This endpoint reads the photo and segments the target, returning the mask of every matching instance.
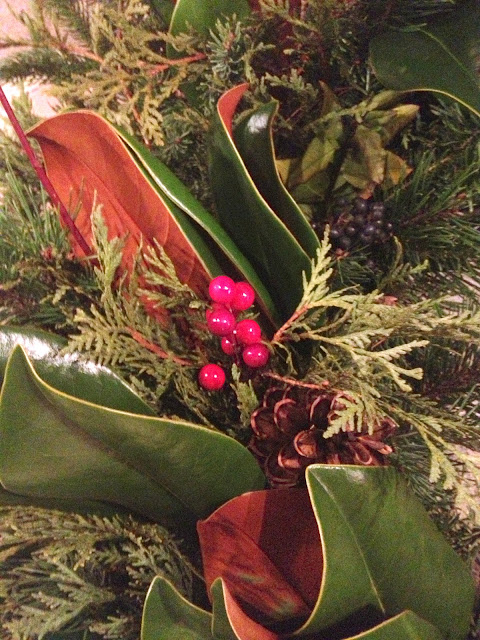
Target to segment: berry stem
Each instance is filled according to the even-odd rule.
[[[318,390],[322,390],[330,386],[330,382],[327,380],[323,380],[320,384],[308,383],[297,380],[291,378],[287,378],[275,373],[267,372],[261,375],[286,384],[292,386],[296,386],[304,388]]]
[[[277,330],[272,339],[272,343],[279,343],[283,341],[283,335],[294,322],[309,309],[307,306],[303,306],[297,309],[289,319]]]
[[[168,353],[156,345],[147,340],[142,334],[137,331],[133,329],[129,328],[128,330],[133,339],[139,344],[163,359],[169,359],[178,364],[182,366],[193,366],[193,362]]]
[[[59,197],[53,185],[47,175],[42,165],[39,161],[18,120],[0,84],[0,101],[27,156],[45,190],[49,195],[54,206],[58,207],[62,221],[69,230],[86,257],[93,253],[73,221]]]

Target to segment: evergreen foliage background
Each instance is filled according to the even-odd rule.
[[[2,82],[38,80],[49,86],[60,102],[59,109],[84,108],[93,109],[139,138],[182,179],[207,208],[214,210],[207,169],[208,126],[218,99],[227,89],[247,80],[251,87],[242,104],[247,109],[276,98],[281,105],[274,132],[278,159],[300,158],[318,132],[326,83],[346,112],[382,90],[368,65],[368,42],[387,26],[418,25],[436,15],[448,14],[463,0],[327,0],[313,3],[262,0],[262,15],[254,12],[246,19],[222,18],[207,36],[191,32],[173,37],[167,30],[173,4],[167,0],[32,0],[30,11],[17,16],[30,30],[28,43],[1,36],[0,46],[19,46],[0,66]],[[99,273],[75,260],[62,230],[15,138],[8,131],[0,135],[3,200],[0,211],[0,324],[28,324],[70,337],[70,349],[79,349],[119,371],[156,410],[182,416],[225,429],[240,440],[246,441],[249,416],[257,404],[259,392],[237,376],[233,388],[214,404],[179,367],[160,363],[153,353],[129,336],[115,343],[108,338],[111,326],[145,326],[151,341],[183,358],[180,322],[177,335],[166,336],[135,306],[125,308]],[[399,185],[379,185],[372,196],[385,202],[397,241],[371,248],[331,252],[333,290],[359,284],[366,296],[375,289],[412,307],[442,298],[438,313],[465,311],[470,319],[478,317],[480,254],[480,130],[477,117],[453,102],[424,93],[408,95],[408,102],[419,106],[418,114],[388,146],[414,170]],[[44,512],[12,507],[1,514],[1,531],[6,541],[0,552],[9,572],[0,591],[5,613],[2,622],[10,640],[32,638],[58,630],[54,624],[32,632],[52,602],[69,629],[77,630],[80,611],[91,610],[90,589],[101,589],[106,604],[82,619],[99,638],[136,638],[137,604],[155,553],[165,554],[164,564],[173,572],[180,557],[167,532],[153,533],[148,551],[140,544],[127,561],[123,551],[140,538],[136,529],[150,526],[120,519],[107,521],[55,514],[53,522],[46,524]],[[411,425],[414,415],[453,418],[444,428],[448,435],[458,422],[467,424],[471,439],[456,438],[463,456],[473,448],[471,473],[479,470],[480,358],[476,326],[467,324],[456,333],[436,332],[427,348],[401,354],[410,368],[423,367],[423,379],[411,381],[415,393],[409,397],[391,385],[377,385],[383,407],[393,406],[404,416],[395,463],[404,473],[454,547],[473,565],[479,564],[480,523],[459,510],[451,491],[429,481],[428,450]],[[92,558],[63,557],[55,543],[70,526],[76,537],[87,529],[100,546],[106,574],[84,580]],[[308,203],[303,210],[318,223],[321,236],[341,198],[357,195],[350,184],[332,191],[328,200]],[[122,581],[132,579],[125,613],[118,614],[117,602],[104,585],[116,580],[119,563],[123,563]],[[49,529],[49,541],[11,541],[9,532],[28,526],[35,530]],[[193,303],[170,272],[171,280],[161,284],[172,292],[178,314]],[[13,105],[26,129],[36,121],[25,94]],[[68,591],[79,608],[64,609],[60,573],[71,575]],[[340,362],[327,357],[315,375],[336,378]],[[186,560],[174,579],[187,590],[191,588],[191,565]],[[105,530],[115,529],[119,544],[103,552]],[[33,606],[22,585],[44,594]],[[398,329],[402,339],[415,339],[408,322]],[[461,457],[452,463],[459,474],[466,472]],[[59,587],[53,593],[45,590],[45,578]],[[364,383],[360,378],[349,381],[359,393]],[[169,46],[179,53],[173,60],[165,55]],[[20,601],[26,615],[14,614]],[[205,310],[200,301],[194,301],[198,314]],[[29,573],[35,576],[33,583],[21,581]],[[480,638],[480,630],[472,628],[471,638]],[[114,250],[104,242],[103,256]],[[207,334],[194,338],[209,343]]]

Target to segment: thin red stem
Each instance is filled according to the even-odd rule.
[[[92,251],[76,226],[59,197],[53,185],[47,175],[42,165],[39,161],[18,120],[1,86],[0,87],[0,102],[4,108],[14,130],[38,177],[54,205],[59,208],[60,216],[63,223],[67,226],[73,237],[85,255],[88,256],[92,254]]]

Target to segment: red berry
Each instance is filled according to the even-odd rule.
[[[240,281],[236,283],[231,304],[233,310],[238,311],[242,311],[246,310],[251,307],[255,299],[255,293],[253,287],[247,282]]]
[[[247,345],[257,343],[261,340],[261,329],[259,325],[255,320],[249,319],[245,319],[240,321],[236,324],[235,331],[236,337],[241,344]]]
[[[230,336],[226,336],[222,338],[221,343],[221,348],[224,353],[228,355],[234,355],[236,348],[236,343],[234,338]]]
[[[234,293],[235,287],[235,283],[230,277],[221,275],[215,278],[209,283],[209,294],[212,301],[227,304],[231,303]]]
[[[220,390],[225,382],[225,374],[223,370],[219,365],[213,364],[208,364],[202,367],[198,375],[199,384],[204,388],[210,391]]]
[[[244,361],[249,367],[256,368],[262,367],[267,364],[270,354],[268,348],[264,344],[260,343],[254,343],[256,344],[247,345],[242,352],[242,356]]]
[[[208,319],[213,312],[218,310],[221,309],[225,309],[225,306],[219,303],[212,303],[211,307],[206,309],[205,316],[208,322]]]
[[[207,314],[207,325],[211,333],[218,336],[225,336],[231,334],[235,326],[235,317],[229,310],[224,307],[220,307],[214,310],[209,314]]]

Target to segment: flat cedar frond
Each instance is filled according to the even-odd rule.
[[[455,489],[459,500],[467,501],[469,494],[464,473],[479,486],[480,473],[467,454],[458,454],[457,444],[471,442],[474,449],[480,445],[478,433],[455,415],[413,393],[411,381],[422,380],[423,369],[416,365],[418,351],[426,349],[432,340],[437,345],[443,341],[470,346],[478,341],[480,320],[478,307],[455,310],[447,298],[428,299],[412,304],[399,304],[396,298],[390,299],[375,291],[366,294],[350,289],[330,291],[333,258],[329,257],[329,245],[326,233],[316,259],[313,263],[310,280],[304,277],[304,294],[295,312],[274,337],[273,345],[287,351],[289,343],[308,341],[314,345],[318,353],[307,374],[307,380],[326,380],[346,398],[325,435],[329,437],[342,430],[370,428],[385,415],[404,427],[414,428],[424,441],[430,456],[430,480],[437,483],[441,478],[445,490]],[[385,404],[385,397],[390,397],[390,402]],[[477,503],[476,513],[480,515]]]
[[[147,251],[143,263],[138,256],[131,274],[118,280],[117,272],[122,256],[122,239],[108,240],[107,229],[98,206],[92,214],[92,226],[94,233],[94,244],[99,266],[94,270],[101,293],[99,304],[92,304],[89,310],[77,309],[74,321],[78,333],[70,336],[67,352],[80,351],[87,352],[100,363],[114,367],[141,382],[135,386],[150,390],[148,400],[154,404],[168,387],[174,374],[183,367],[189,368],[202,361],[203,355],[191,344],[186,343],[185,336],[188,332],[194,344],[198,342],[197,334],[200,324],[199,308],[203,307],[188,287],[179,282],[172,264],[164,254],[155,256],[153,251]],[[148,315],[145,304],[155,307],[155,303],[160,303],[162,310],[168,298],[170,314],[163,313],[161,318]],[[144,288],[149,284],[162,287],[162,291],[157,292]],[[182,326],[177,326],[175,319],[177,315],[182,318]]]
[[[138,522],[131,517],[117,516],[106,518],[97,516],[74,514],[23,506],[0,508],[0,556],[2,563],[0,590],[2,601],[0,624],[4,640],[20,640],[26,638],[43,638],[56,631],[86,631],[98,624],[104,631],[104,637],[136,640],[140,623],[141,609],[145,593],[153,577],[161,575],[170,580],[185,596],[190,596],[192,587],[192,566],[182,554],[174,538],[161,525]],[[118,615],[120,609],[123,614],[120,622]],[[115,624],[111,625],[111,617],[115,618]]]
[[[235,363],[232,367],[232,381],[231,386],[234,391],[237,398],[237,405],[240,416],[240,424],[250,426],[250,419],[254,411],[259,405],[259,401],[251,380],[247,382],[240,381],[241,372]]]

